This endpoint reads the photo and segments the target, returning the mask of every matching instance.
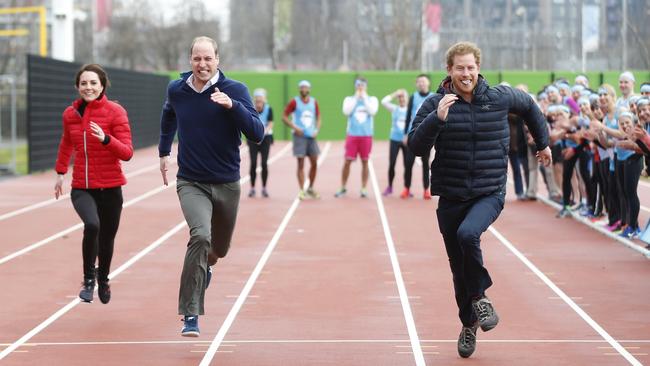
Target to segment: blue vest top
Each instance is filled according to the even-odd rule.
[[[357,98],[357,102],[351,113],[348,117],[347,135],[352,136],[373,136],[373,129],[374,125],[373,116],[369,114],[363,101],[358,99]]]
[[[296,108],[293,114],[293,123],[304,131],[304,137],[313,137],[314,133],[316,129],[316,114],[315,99],[312,97],[310,97],[308,102],[304,103],[300,97],[296,96],[294,99],[296,103]]]
[[[614,149],[618,161],[622,161],[626,160],[635,153],[633,152],[635,151],[621,148],[617,146]],[[605,116],[604,121],[607,127],[614,129],[619,129],[618,123],[616,119],[609,120],[608,116]],[[610,166],[613,165],[613,160],[610,164]],[[610,169],[611,171],[611,166]]]
[[[392,111],[392,125],[390,133],[390,139],[393,141],[397,141],[401,142],[405,136],[404,131],[406,121],[407,109],[406,107],[398,107]]]
[[[269,120],[268,122],[270,106],[266,103],[265,104],[262,111],[258,113],[260,119],[264,125],[265,129],[268,127]],[[272,130],[271,130],[265,135],[271,135],[273,134]]]
[[[419,92],[415,92],[412,96],[411,121],[410,119],[409,124],[409,133],[412,128],[412,123],[416,116],[417,112],[423,103],[427,98],[433,94],[434,93],[430,92],[425,96],[421,96]]]

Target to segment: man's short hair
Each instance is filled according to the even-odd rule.
[[[215,51],[215,56],[218,56],[218,47],[217,42],[213,39],[209,37],[205,36],[201,36],[194,38],[191,44],[189,51],[190,57],[191,57],[193,50],[193,48],[196,43],[203,42],[207,42],[211,43]]]
[[[428,74],[422,73],[418,75],[417,75],[416,79],[420,79],[419,78],[423,77],[430,81],[430,78]]]
[[[463,41],[464,42],[459,42],[453,45],[447,50],[445,55],[446,59],[447,66],[449,67],[453,66],[454,57],[458,55],[465,55],[470,53],[474,55],[477,65],[480,65],[481,57],[481,51],[475,43]]]

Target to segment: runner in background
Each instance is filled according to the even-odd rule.
[[[360,157],[362,163],[360,196],[365,199],[368,195],[367,186],[369,170],[368,165],[368,160],[372,147],[374,128],[374,116],[378,110],[378,101],[376,97],[367,95],[367,80],[362,77],[357,77],[354,83],[355,91],[355,95],[344,98],[342,110],[347,119],[347,130],[345,144],[345,159],[341,175],[341,188],[335,193],[335,197],[342,197],[348,192],[346,187],[349,176],[351,163],[356,160],[357,156]]]
[[[249,172],[250,178],[251,188],[248,195],[250,197],[254,197],[256,193],[255,189],[257,173],[257,156],[260,155],[261,159],[261,174],[262,186],[261,195],[266,198],[270,197],[267,190],[268,170],[268,159],[271,145],[273,144],[273,110],[267,102],[267,95],[266,90],[260,88],[255,90],[253,93],[255,110],[259,113],[259,117],[265,127],[265,133],[264,138],[259,145],[253,141],[247,140],[250,157],[250,168]]]
[[[383,193],[384,197],[393,194],[393,183],[395,175],[395,167],[398,155],[401,150],[402,154],[404,167],[407,163],[407,156],[406,147],[404,143],[405,136],[404,131],[407,112],[407,92],[402,88],[382,98],[381,103],[391,114],[391,122],[389,157],[388,184]],[[406,171],[404,174],[404,184],[406,190],[410,185],[410,181],[407,183]],[[394,99],[398,99],[398,104],[391,103]]]
[[[299,96],[294,97],[286,106],[282,117],[283,122],[292,129],[293,143],[293,153],[297,160],[297,177],[299,188],[299,199],[311,198],[315,199],[320,198],[319,193],[315,191],[313,187],[316,180],[318,159],[320,152],[316,139],[321,126],[321,118],[318,105],[316,99],[310,96],[311,86],[310,82],[306,80],[301,80],[298,85],[299,89]],[[309,180],[309,187],[304,191],[304,161],[306,157],[310,160]],[[288,118],[291,114],[292,118]]]
[[[429,76],[425,74],[419,74],[416,79],[416,91],[410,96],[407,108],[406,124],[404,132],[407,136],[412,128],[413,121],[419,108],[426,99],[432,95],[430,88],[431,84]],[[407,147],[406,151],[405,172],[405,182],[406,187],[401,194],[400,197],[404,199],[409,198],[413,196],[410,190],[411,184],[412,171],[416,156]],[[429,166],[430,152],[421,156],[422,166],[423,196],[425,200],[431,199],[431,194],[429,189],[430,183],[430,171]],[[406,146],[406,136],[404,143]]]

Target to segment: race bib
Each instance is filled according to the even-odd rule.
[[[367,121],[368,117],[368,113],[365,107],[359,107],[354,111],[354,116],[357,122],[361,124],[365,123]]]
[[[307,110],[303,112],[300,118],[301,124],[306,128],[310,128],[313,124],[314,117],[312,113],[312,112]]]
[[[401,131],[403,131],[405,127],[406,123],[406,121],[405,117],[403,118],[399,118],[396,123],[397,128]]]

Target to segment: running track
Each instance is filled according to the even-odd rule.
[[[333,199],[333,192],[338,188],[343,155],[343,143],[321,143],[322,161],[316,185],[323,198],[318,201],[296,201],[295,164],[288,143],[276,142],[271,153],[270,199],[248,199],[247,152],[242,150],[242,200],[231,253],[215,267],[214,281],[206,296],[208,314],[200,319],[201,338],[182,338],[176,308],[178,285],[187,235],[173,185],[162,190],[155,149],[140,150],[124,167],[130,178],[124,189],[125,204],[112,267],[112,303],[80,304],[76,298],[81,277],[81,233],[78,219],[68,199],[51,202],[54,174],[49,173],[0,182],[0,288],[0,365],[141,365],[455,365],[633,365],[650,364],[650,326],[646,314],[650,291],[650,264],[644,256],[576,221],[555,219],[553,209],[539,202],[517,202],[510,191],[504,213],[483,238],[484,255],[495,284],[489,292],[502,319],[499,327],[488,333],[479,333],[477,351],[469,361],[457,357],[456,340],[459,331],[450,272],[435,217],[435,201],[421,201],[420,170],[414,172],[415,200],[376,196],[386,185],[388,144],[377,142],[373,151],[370,198],[359,199],[359,163],[353,165],[347,198]],[[650,207],[650,186],[638,186],[643,206]],[[401,168],[397,169],[396,188],[401,185]],[[640,222],[645,223],[650,213],[642,210]]]

